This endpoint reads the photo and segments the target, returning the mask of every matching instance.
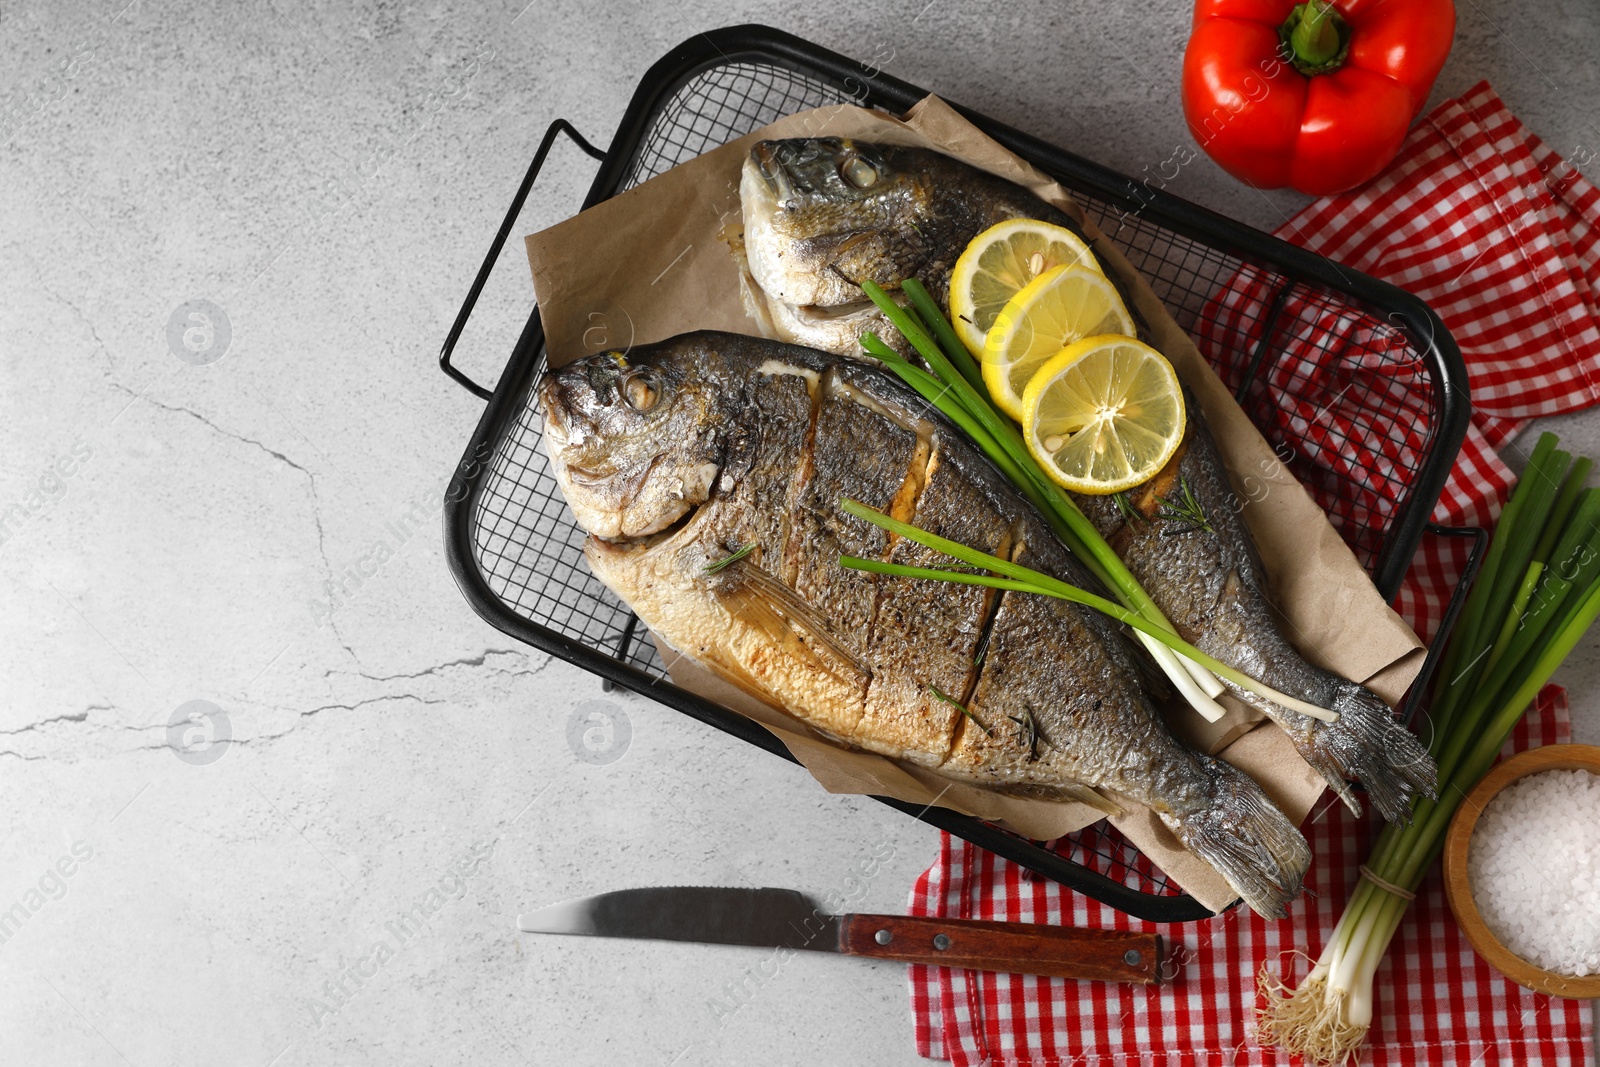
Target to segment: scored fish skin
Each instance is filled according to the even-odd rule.
[[[843,495],[977,548],[1010,556],[1071,583],[1093,587],[1093,580],[1059,545],[1037,514],[956,429],[889,374],[868,364],[776,342],[728,334],[696,333],[622,353],[594,355],[547,374],[538,387],[553,472],[591,535],[584,550],[592,570],[672,646],[764,701],[780,706],[829,738],[995,789],[1091,802],[1110,809],[1120,797],[1152,808],[1179,840],[1218,869],[1254,909],[1278,916],[1299,890],[1310,855],[1303,838],[1247,776],[1178,742],[1142,687],[1136,650],[1117,623],[1088,608],[1035,595],[870,574],[841,567],[840,554],[918,564],[949,561],[839,510]],[[631,386],[638,375],[652,383],[650,394]]]
[[[938,153],[831,139],[802,139],[758,144],[745,164],[743,249],[746,289],[774,283],[776,291],[745,296],[763,330],[861,359],[860,333],[869,327],[888,339],[881,319],[860,315],[815,316],[793,330],[786,300],[810,296],[840,309],[864,298],[858,284],[866,279],[892,287],[909,274],[921,280],[946,309],[950,268],[968,241],[989,223],[1020,216],[1071,225],[1066,215],[1020,187]],[[1157,518],[1136,536],[1128,532],[1110,498],[1070,495],[1105,534],[1119,534],[1118,554],[1158,606],[1200,649],[1290,695],[1340,713],[1337,723],[1325,723],[1231,687],[1236,695],[1280,723],[1303,757],[1355,812],[1361,808],[1346,779],[1361,781],[1385,820],[1409,822],[1411,798],[1418,792],[1431,796],[1436,788],[1436,768],[1424,747],[1373,691],[1308,663],[1284,637],[1268,594],[1269,582],[1231,490],[1225,468],[1197,404],[1189,396],[1186,447],[1152,483],[1179,485],[1179,476],[1199,494],[1206,512],[1228,510],[1229,518],[1211,523],[1211,530],[1189,531],[1183,519]],[[842,174],[858,158],[882,162],[883,178],[868,189],[854,189]],[[849,258],[834,262],[840,233],[850,235]],[[916,258],[889,252],[915,249]],[[803,195],[779,196],[800,187]]]

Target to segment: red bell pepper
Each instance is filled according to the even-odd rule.
[[[1422,107],[1454,41],[1454,0],[1318,0],[1297,4],[1290,0],[1196,0],[1193,31],[1185,54],[1181,97],[1189,130],[1205,151],[1232,176],[1259,188],[1290,186],[1312,196],[1344,191],[1372,179],[1395,157],[1410,124]]]

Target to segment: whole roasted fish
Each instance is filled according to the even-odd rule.
[[[945,307],[951,266],[973,237],[996,222],[1023,216],[1072,226],[1067,216],[1022,188],[936,152],[823,138],[761,142],[750,152],[741,177],[744,236],[734,249],[743,259],[747,300],[766,333],[856,357],[862,330],[890,333],[859,287],[867,279],[889,288],[916,276]],[[1192,644],[1281,691],[1341,713],[1331,725],[1239,692],[1283,727],[1307,761],[1358,814],[1361,807],[1346,779],[1362,782],[1383,817],[1392,821],[1409,819],[1409,801],[1417,790],[1432,795],[1437,771],[1422,745],[1393,716],[1383,700],[1365,687],[1308,663],[1283,636],[1267,594],[1267,579],[1211,435],[1191,397],[1185,443],[1170,465],[1130,501],[1074,497],[1163,612]]]
[[[779,705],[830,739],[936,770],[941,775],[1003,790],[1081,800],[1112,811],[1121,797],[1152,808],[1185,846],[1214,866],[1255,910],[1277,916],[1298,892],[1310,852],[1297,830],[1245,774],[1176,740],[1143,689],[1135,651],[1118,625],[1090,609],[1035,595],[870,574],[840,566],[841,554],[923,566],[947,559],[841,512],[840,498],[853,498],[937,533],[1079,584],[1093,583],[1022,499],[961,434],[892,376],[869,364],[758,338],[698,332],[650,346],[592,356],[546,375],[538,389],[551,465],[580,525],[591,534],[584,551],[593,571],[674,647],[761,699]]]

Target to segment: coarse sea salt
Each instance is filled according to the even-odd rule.
[[[1553,770],[1527,776],[1504,789],[1491,800],[1474,829],[1468,857],[1468,876],[1474,900],[1491,933],[1512,953],[1545,970],[1576,976],[1600,975],[1600,776],[1583,770]]]

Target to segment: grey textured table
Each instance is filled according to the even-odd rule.
[[[630,749],[609,766],[577,761],[565,740],[572,710],[601,695],[596,680],[495,634],[469,613],[444,567],[437,520],[438,495],[481,405],[436,372],[433,357],[541,130],[558,115],[604,143],[641,72],[672,44],[708,26],[762,20],[886,69],[1135,175],[1189,142],[1177,106],[1177,69],[1189,17],[1184,4],[752,3],[307,4],[29,3],[0,8],[0,284],[0,506],[27,505],[0,545],[0,910],[25,905],[0,942],[0,1046],[7,1064],[771,1063],[913,1063],[902,968],[810,957],[763,977],[747,951],[516,937],[518,909],[627,883],[758,883],[850,895],[858,908],[896,910],[933,851],[933,832],[869,801],[828,796],[803,774],[641,699],[610,695],[632,724]],[[1521,119],[1563,153],[1595,158],[1600,14],[1582,1],[1463,0],[1459,38],[1436,99],[1488,77]],[[531,297],[519,250],[508,249],[463,358],[480,379],[496,375]],[[1246,191],[1204,160],[1183,169],[1173,191],[1259,226],[1275,227],[1301,198]],[[225,359],[200,367],[173,358],[167,323],[188,300],[211,300],[229,322]],[[590,179],[590,163],[562,150],[520,224],[523,233],[570,214]],[[1578,738],[1600,742],[1594,636],[1560,679],[1573,686]],[[178,757],[188,726],[178,709],[197,699],[222,710],[232,741]],[[1557,420],[1573,445],[1596,452],[1600,415]],[[859,859],[892,854],[871,879],[851,880]]]

